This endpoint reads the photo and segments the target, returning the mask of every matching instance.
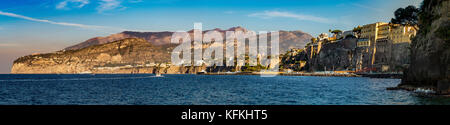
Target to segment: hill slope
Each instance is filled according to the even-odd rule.
[[[142,39],[132,38],[125,39],[112,42],[106,44],[96,45],[76,50],[61,51],[52,53],[24,56],[15,60],[12,68],[11,73],[85,73],[130,73],[139,72],[136,67],[142,67],[151,64],[158,64],[170,62],[170,52],[176,45],[155,46],[148,42]]]
[[[65,50],[76,50],[95,45],[103,44],[123,39],[128,38],[137,38],[144,39],[157,46],[170,44],[171,37],[174,32],[140,32],[124,31],[124,32],[116,34],[111,35],[106,37],[96,37],[85,41],[76,45],[65,48]],[[312,37],[310,34],[299,31],[280,31],[279,36],[280,34],[280,52],[283,53],[293,48],[302,48],[309,42]],[[233,27],[226,30],[217,29],[213,29],[223,34],[227,31],[242,31],[246,32],[247,30],[241,27]],[[193,30],[188,31],[192,37]],[[203,32],[211,31],[212,30],[207,30]]]

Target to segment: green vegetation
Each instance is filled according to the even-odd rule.
[[[344,37],[346,38],[356,38],[354,35],[350,34],[349,34]]]
[[[331,32],[331,33],[336,34],[342,33],[342,31],[337,29],[332,31]]]
[[[431,23],[435,20],[439,18],[441,16],[433,14],[431,10],[432,7],[442,3],[442,1],[432,0],[424,0],[421,5],[419,11],[418,15],[419,19],[420,19],[418,25],[419,23],[419,32],[425,35],[430,32],[431,28]]]
[[[360,26],[358,26],[354,28],[353,31],[354,32],[358,34],[358,35],[361,34],[362,27]]]
[[[391,23],[394,24],[408,25],[412,25],[413,26],[418,24],[418,17],[419,9],[414,6],[411,5],[405,8],[400,8],[395,11],[394,14],[395,17],[391,19]]]
[[[259,64],[256,66],[251,66],[248,64],[247,64],[243,67],[242,71],[247,72],[258,72],[264,69],[267,69],[267,67],[263,66],[260,64]]]

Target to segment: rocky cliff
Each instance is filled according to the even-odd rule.
[[[449,8],[450,4],[450,0],[425,0],[421,8],[421,11],[419,15],[419,32],[412,42],[411,47],[411,63],[399,87],[404,88],[415,88],[420,87],[432,89],[441,94],[450,94],[450,29],[450,12]]]
[[[308,70],[311,71],[333,71],[348,70],[352,70],[355,66],[356,62],[356,58],[352,58],[354,57],[358,57],[354,54],[358,54],[355,52],[357,38],[346,38],[348,39],[339,40],[341,41],[331,43],[323,44],[319,53],[317,56],[313,56],[308,62]]]
[[[335,42],[327,43],[322,45],[319,53],[313,54],[314,48],[310,47],[310,46],[303,49],[294,49],[286,53],[282,56],[282,60],[281,64],[283,69],[291,69],[295,71],[311,71],[309,72],[318,71],[323,71],[327,70],[329,71],[333,70],[337,71],[342,70],[351,70],[355,67],[356,61],[356,55],[358,54],[356,48],[356,44],[357,38],[347,38]]]
[[[42,74],[51,73],[153,73],[157,72],[168,73],[177,73],[196,72],[192,71],[197,67],[172,67],[169,65],[170,59],[170,52],[176,46],[171,44],[160,46],[155,46],[143,39],[130,38],[120,40],[104,44],[92,46],[76,50],[59,51],[54,53],[40,54],[32,55],[21,57],[14,61],[11,73],[22,74],[32,73],[34,74],[38,73]]]

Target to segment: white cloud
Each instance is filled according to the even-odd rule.
[[[87,29],[99,30],[106,31],[123,31],[127,29],[116,28],[103,26],[89,25],[79,24],[75,23],[59,22],[52,21],[48,20],[38,19],[21,15],[0,11],[0,15],[12,17],[28,20],[37,22],[41,22],[46,23],[58,25],[67,26],[82,28]]]
[[[100,4],[97,8],[97,9],[99,13],[103,13],[104,11],[113,10],[119,8],[119,9],[123,9],[127,8],[121,5],[122,3],[122,1],[120,0],[100,0],[99,4]]]
[[[312,15],[298,14],[288,12],[272,11],[265,11],[262,13],[254,13],[247,16],[254,17],[259,17],[265,19],[273,18],[278,17],[291,18],[304,21],[310,21],[324,23],[331,23],[331,20],[325,18],[313,16]]]
[[[90,3],[90,1],[88,0],[65,0],[56,5],[56,9],[68,9],[72,7],[79,8],[81,8]]]
[[[98,12],[99,13],[103,13],[107,11],[116,10],[123,10],[127,8],[127,7],[122,4],[127,3],[135,4],[145,2],[142,0],[94,0],[97,1],[97,5],[96,9]],[[91,3],[92,0],[63,0],[56,5],[56,9],[65,10],[67,10],[73,8],[82,8],[87,5]]]

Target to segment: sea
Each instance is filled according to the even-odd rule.
[[[450,104],[450,100],[448,97],[428,96],[408,91],[398,90],[386,90],[386,88],[396,86],[402,81],[399,79],[383,79],[360,77],[325,77],[303,76],[286,76],[264,77],[256,75],[187,75],[163,74],[162,77],[157,77],[153,74],[0,74],[0,105],[446,105]]]

